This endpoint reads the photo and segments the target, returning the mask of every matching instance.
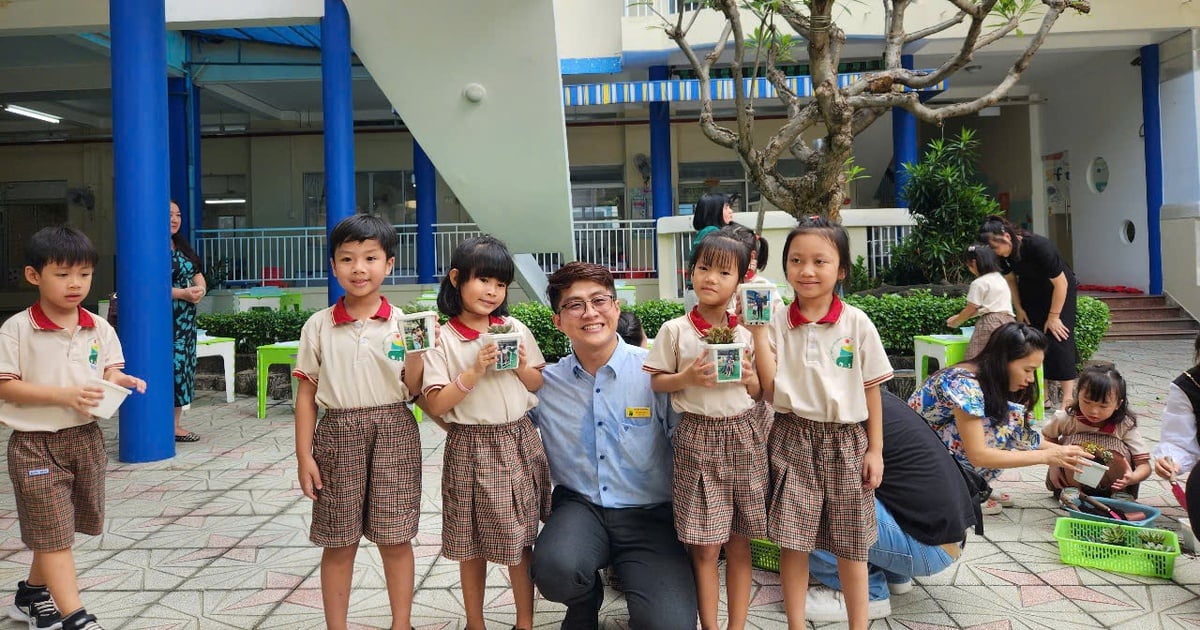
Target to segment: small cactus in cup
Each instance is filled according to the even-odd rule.
[[[511,323],[510,323],[496,325],[494,324],[488,326],[488,333],[493,334],[505,334],[513,332],[513,327]]]
[[[707,344],[715,345],[730,344],[734,342],[734,330],[726,326],[714,326],[709,328],[705,335],[705,340]]]

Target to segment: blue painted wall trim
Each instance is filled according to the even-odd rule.
[[[347,9],[342,0],[325,0],[325,14],[320,23],[321,36],[322,86],[324,121],[324,148],[327,237],[340,220],[355,214],[355,184],[352,92],[351,87],[351,50],[349,20]],[[330,306],[345,294],[333,274],[333,270],[328,268],[328,298]]]
[[[914,116],[908,111],[898,108],[893,108],[892,113],[893,143],[893,167],[895,186],[896,203],[898,207],[908,207],[904,192],[904,187],[908,180],[907,170],[902,166],[906,163],[916,163],[919,158],[918,153],[917,122]],[[909,55],[902,55],[901,60],[902,66],[909,69],[913,68],[913,57]]]
[[[651,160],[652,217],[656,219],[674,215],[675,211],[673,192],[671,144],[670,104],[666,102],[656,102],[650,104],[649,117]],[[668,79],[668,68],[664,66],[653,66],[649,68],[650,81],[659,81]]]
[[[1160,84],[1159,45],[1148,45],[1140,48],[1141,62],[1141,89],[1144,132],[1144,144],[1147,214],[1147,244],[1149,256],[1149,293],[1153,295],[1161,294],[1163,289],[1163,270],[1160,214],[1163,201],[1163,167],[1162,132],[1159,88]]]
[[[190,190],[189,130],[188,125],[189,114],[188,101],[191,80],[185,77],[169,77],[167,81],[168,89],[169,159],[170,196],[179,206],[182,218],[181,231],[188,240],[192,241],[192,224],[194,215]]]
[[[578,58],[568,58],[560,59],[560,72],[564,75],[593,74],[614,74],[622,71],[623,67],[620,55],[610,57]]]
[[[434,225],[437,219],[437,186],[435,169],[431,161],[414,137],[413,144],[413,157],[417,207],[416,214],[417,231],[416,235],[418,284],[434,283],[438,281],[436,267]]]
[[[173,343],[173,321],[170,295],[169,198],[168,145],[165,3],[136,0],[110,0],[113,136],[116,221],[117,286],[123,302],[137,307],[122,309],[120,335],[128,372],[148,381],[145,395],[131,395],[121,407],[119,426],[119,459],[124,462],[145,462],[169,458],[175,454],[173,419],[173,363],[170,348]]]

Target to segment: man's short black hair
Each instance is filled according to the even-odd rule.
[[[55,263],[68,266],[81,265],[97,266],[99,257],[98,252],[89,237],[80,230],[66,226],[44,227],[32,235],[27,244],[25,254],[26,265],[41,273],[47,265]]]
[[[397,257],[399,239],[394,227],[378,216],[363,214],[356,214],[340,221],[335,227],[330,235],[329,244],[330,258],[334,257],[338,247],[347,242],[361,242],[369,240],[376,240],[389,258]]]

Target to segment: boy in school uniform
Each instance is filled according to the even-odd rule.
[[[300,379],[295,412],[298,474],[303,494],[314,502],[310,541],[324,548],[321,563],[321,586],[327,627],[334,630],[346,629],[355,554],[362,536],[377,544],[382,557],[395,629],[409,629],[414,585],[414,563],[411,543],[418,529],[421,482],[421,447],[416,420],[406,404],[419,391],[423,375],[422,355],[405,352],[402,311],[389,304],[379,291],[383,280],[391,273],[398,247],[398,237],[393,227],[378,217],[357,214],[340,222],[330,235],[333,274],[346,293],[334,306],[315,313],[302,328],[294,375]],[[326,410],[318,425],[317,406]]]
[[[103,531],[106,452],[102,431],[90,411],[105,396],[99,378],[144,392],[145,381],[123,373],[124,358],[116,333],[107,322],[79,306],[90,290],[98,253],[86,235],[71,227],[48,227],[33,234],[26,248],[25,280],[39,289],[38,301],[0,326],[0,423],[14,430],[8,445],[8,469],[14,489],[23,544],[34,552],[28,579],[19,583],[9,617],[27,622],[30,629],[104,630],[93,615],[87,613],[80,600],[72,551],[75,532],[98,536]]]

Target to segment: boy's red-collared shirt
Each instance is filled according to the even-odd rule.
[[[348,324],[357,321],[348,311],[345,305],[345,298],[343,295],[335,304],[332,310],[333,323],[336,325]],[[375,314],[370,317],[373,319],[388,320],[391,316],[392,307],[385,297],[380,296],[380,305]]]

